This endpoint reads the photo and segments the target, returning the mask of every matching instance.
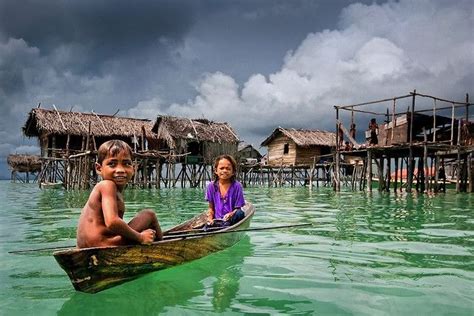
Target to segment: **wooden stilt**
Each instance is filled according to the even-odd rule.
[[[467,171],[468,177],[467,175],[468,181],[468,188],[467,192],[472,193],[474,192],[474,188],[473,181],[474,181],[473,174],[473,167],[472,162],[473,154],[472,152],[468,155],[467,162]]]
[[[389,155],[387,155],[387,165],[386,182],[385,191],[389,192],[390,191],[391,177],[391,159]]]
[[[367,151],[367,183],[368,189],[371,193],[372,189],[372,152],[369,148]]]
[[[394,192],[398,191],[397,190],[398,184],[398,169],[399,159],[397,156],[394,160],[394,177],[395,175],[394,182]]]

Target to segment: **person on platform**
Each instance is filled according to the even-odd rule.
[[[369,144],[370,146],[374,146],[378,144],[378,125],[375,118],[372,118],[370,122],[368,127],[370,131],[370,137]]]

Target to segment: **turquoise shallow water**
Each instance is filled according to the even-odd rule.
[[[66,192],[59,190],[39,190],[35,184],[15,184],[0,180],[0,315],[203,315],[216,314],[383,315],[474,315],[474,195],[449,193],[436,196],[350,192],[333,193],[329,188],[246,188],[246,199],[256,204],[257,212],[250,227],[259,227],[307,222],[315,224],[312,228],[253,232],[232,248],[191,263],[147,275],[139,279],[93,295],[75,292],[66,276],[49,252],[8,254],[13,250],[71,245],[75,243],[75,228],[80,211],[87,198],[88,192]],[[165,189],[159,190],[130,190],[126,192],[127,219],[140,208],[155,208],[163,228],[167,228],[191,217],[206,207],[202,189]]]

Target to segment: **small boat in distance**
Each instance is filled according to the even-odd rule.
[[[54,252],[54,257],[61,267],[68,275],[75,289],[82,292],[95,293],[134,279],[146,273],[164,269],[204,257],[210,254],[227,248],[237,243],[245,233],[240,231],[249,227],[251,219],[255,212],[253,204],[247,203],[242,209],[245,213],[245,218],[233,225],[216,230],[205,231],[195,228],[202,226],[207,220],[207,211],[191,219],[168,230],[163,233],[163,240],[155,242],[150,245],[135,245],[100,247],[84,248],[72,248]]]
[[[43,189],[62,189],[64,186],[65,185],[61,182],[41,182],[40,184],[40,188]]]

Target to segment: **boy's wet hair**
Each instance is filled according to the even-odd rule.
[[[121,140],[119,140],[113,139],[115,140],[110,140],[105,142],[100,146],[98,150],[97,161],[98,164],[102,164],[102,163],[107,156],[111,156],[113,157],[117,155],[122,151],[128,151],[130,155],[130,157],[133,157],[133,153],[131,147],[125,142]]]
[[[214,162],[214,170],[217,170],[218,165],[220,160],[224,159],[228,160],[231,164],[233,169],[233,174],[231,178],[231,181],[234,181],[236,177],[237,164],[236,161],[231,155],[224,154],[217,157]],[[218,176],[214,173],[214,178],[217,182],[218,179]]]

